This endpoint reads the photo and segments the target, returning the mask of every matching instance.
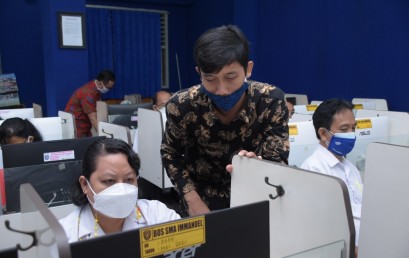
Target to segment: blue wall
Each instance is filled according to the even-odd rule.
[[[405,98],[409,92],[409,0],[347,0],[339,1],[317,0],[231,0],[219,1],[215,0],[201,1],[196,0],[104,1],[64,0],[53,1],[45,0],[0,0],[0,28],[3,35],[7,35],[7,40],[0,40],[0,49],[2,56],[3,73],[16,72],[22,102],[29,106],[34,102],[42,104],[49,116],[64,108],[66,102],[74,90],[89,80],[87,67],[88,57],[86,50],[58,49],[57,24],[57,11],[85,13],[85,4],[102,4],[164,10],[169,11],[169,32],[170,90],[175,91],[179,89],[175,57],[177,52],[179,59],[182,87],[188,87],[199,82],[198,76],[194,70],[194,64],[192,54],[194,42],[199,35],[209,28],[220,25],[234,23],[241,27],[251,42],[251,55],[255,63],[252,79],[274,83],[288,93],[306,93],[311,100],[322,100],[332,97],[341,97],[349,100],[354,97],[387,98],[391,110],[409,111],[409,103]]]
[[[350,0],[336,1],[318,0],[314,1],[308,0],[289,1],[284,0],[259,1],[258,12],[258,63],[257,67],[260,80],[267,81],[274,83],[288,93],[306,93],[311,100],[324,100],[331,97],[341,97],[349,100],[354,97],[373,98],[387,98],[390,110],[409,111],[409,104],[406,98],[409,94],[409,1],[403,0]]]

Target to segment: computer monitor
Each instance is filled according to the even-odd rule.
[[[138,121],[137,110],[140,108],[148,109],[152,109],[152,104],[150,103],[142,103],[140,104],[120,104],[108,105],[108,122],[113,124],[125,126],[129,127],[131,129],[136,129],[138,125]]]
[[[192,217],[159,225],[154,225],[156,232],[163,232],[163,241],[159,238],[154,239],[154,233],[149,234],[151,231],[147,228],[142,228],[72,243],[70,244],[72,257],[78,258],[93,257],[103,258],[108,257],[134,258],[147,257],[165,257],[163,258],[184,257],[204,258],[213,257],[225,257],[246,258],[250,257],[265,258],[270,257],[269,239],[269,201],[265,201],[212,212],[205,214],[203,220],[199,217]],[[194,236],[200,235],[201,243],[190,246],[182,246],[187,239],[178,239],[177,234],[183,234],[190,226],[184,222],[191,218],[201,220],[200,226],[205,229]],[[160,248],[168,249],[166,253],[160,253],[149,255],[145,253],[151,251],[155,252]],[[180,244],[183,248],[179,249],[171,248],[173,246]],[[191,231],[195,230],[196,223],[192,226]],[[187,240],[192,241],[192,237]],[[145,252],[143,255],[141,249]]]
[[[7,213],[20,211],[20,201],[19,197],[20,185],[24,183],[30,183],[43,199],[49,207],[71,203],[70,196],[72,187],[77,180],[81,173],[82,160],[88,146],[96,140],[105,137],[90,137],[86,138],[79,138],[54,141],[36,142],[28,144],[22,144],[6,145],[2,146],[4,163],[4,174],[6,201],[6,209]]]
[[[101,139],[106,137],[82,137],[84,138],[67,139],[51,141],[35,142],[28,144],[13,144],[1,146],[3,155],[3,162],[4,168],[19,167],[42,164],[54,163],[54,162],[78,160],[82,160],[84,154],[89,145],[97,139]]]

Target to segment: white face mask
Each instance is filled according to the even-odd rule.
[[[102,88],[97,88],[99,92],[103,94],[108,92],[110,90],[108,88],[103,85]]]
[[[105,189],[97,194],[94,192],[87,179],[87,183],[91,190],[94,194],[94,202],[93,204],[87,196],[89,201],[92,205],[94,209],[108,217],[115,218],[124,218],[128,216],[132,212],[136,205],[138,198],[138,188],[134,185],[129,184],[125,183],[117,183]]]

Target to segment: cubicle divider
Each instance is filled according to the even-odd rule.
[[[289,165],[293,166],[300,167],[306,158],[311,155],[319,143],[318,139],[317,139],[314,127],[312,121],[303,121],[299,122],[292,122],[288,124],[289,128],[290,154],[289,152]]]
[[[5,221],[10,221],[10,227],[24,231],[32,231],[38,241],[34,241],[29,236],[7,229],[0,231],[0,238],[9,238],[14,245],[19,244],[28,250],[20,251],[20,257],[37,257],[46,258],[50,257],[75,258],[91,257],[108,258],[119,256],[123,258],[168,257],[193,257],[197,258],[222,257],[249,258],[247,257],[270,258],[269,235],[269,201],[258,202],[233,208],[216,211],[200,216],[196,216],[118,233],[94,238],[84,241],[75,242],[68,245],[68,240],[61,226],[44,204],[40,205],[41,200],[34,192],[32,188],[27,192],[23,187],[22,192],[22,214],[0,216],[0,229]],[[12,216],[17,216],[23,220],[20,225],[15,225]],[[0,252],[5,249],[9,250],[10,244],[6,245],[0,244]],[[27,200],[23,195],[28,192],[31,196],[37,197]],[[34,206],[29,209],[25,207]]]
[[[66,234],[56,218],[46,206],[32,186],[28,183],[21,186],[20,194],[21,206],[21,213],[13,215],[19,218],[20,223],[16,223],[18,220],[6,215],[0,216],[1,228],[0,234],[2,240],[0,246],[0,250],[10,249],[18,250],[18,257],[23,258],[52,258],[56,257],[65,258],[71,258],[71,251]],[[14,247],[9,245],[14,244]]]
[[[409,163],[409,147],[380,143],[370,143],[366,153],[366,171],[363,195],[359,247],[359,258],[388,257],[401,258],[408,257],[409,251],[408,239],[409,231],[409,225],[408,221],[409,215],[409,175],[408,171]]]
[[[161,113],[157,111],[145,109],[140,109],[138,113],[139,120],[138,135],[138,152],[141,162],[140,175],[145,179],[162,189],[173,187],[173,186],[162,164],[160,149],[164,130],[164,126]]]
[[[361,104],[363,109],[376,110],[387,111],[388,109],[387,101],[384,99],[380,99],[362,98],[353,98],[352,101],[353,104]]]
[[[338,178],[311,172],[269,161],[243,157],[235,155],[233,159],[233,166],[231,192],[231,207],[266,200],[270,202],[270,258],[286,257],[354,257],[355,230],[347,187],[343,181]],[[310,256],[316,251],[321,255]],[[332,253],[332,256],[325,256],[324,253]],[[252,217],[248,218],[253,221]]]
[[[63,111],[58,111],[58,115],[61,119],[62,131],[62,138],[65,139],[71,139],[76,138],[76,123],[74,115],[71,113]]]
[[[32,108],[18,108],[14,109],[0,109],[0,118],[3,120],[14,117],[19,117],[23,119],[26,119],[35,118],[34,113],[34,109]]]
[[[98,136],[104,136],[108,138],[113,138],[122,140],[130,145],[132,145],[131,133],[129,128],[125,126],[117,125],[105,122],[99,122],[98,127]]]
[[[303,94],[294,94],[286,93],[285,96],[285,98],[295,98],[295,105],[308,105],[308,99],[307,95]]]
[[[48,117],[44,118],[28,118],[28,119],[36,128],[42,136],[44,141],[54,140],[58,140],[62,139],[62,131],[61,118],[59,117]],[[0,126],[4,121],[5,120],[0,120]]]

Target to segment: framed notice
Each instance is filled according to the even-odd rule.
[[[60,12],[58,15],[58,23],[59,45],[60,48],[66,48],[85,49],[86,45],[85,30],[85,18],[84,14],[80,13],[67,13]]]

